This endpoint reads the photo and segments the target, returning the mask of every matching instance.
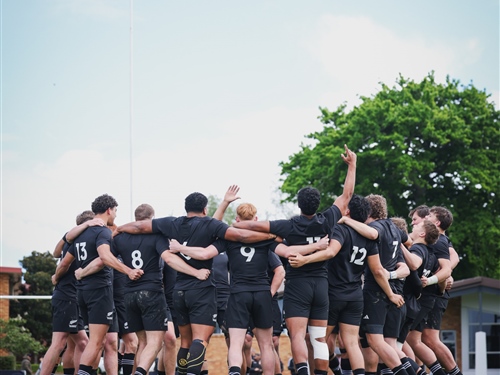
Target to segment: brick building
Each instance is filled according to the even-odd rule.
[[[12,295],[17,294],[16,289],[20,284],[22,275],[22,269],[13,267],[0,267],[0,296],[8,296]],[[0,319],[7,320],[9,319],[9,299],[5,298],[0,298]]]
[[[488,373],[480,375],[500,375],[500,280],[483,277],[475,277],[455,282],[450,292],[450,298],[448,307],[443,318],[441,334],[441,339],[451,350],[464,375],[476,375],[475,368],[475,333],[479,331],[486,332],[487,342],[486,342]]]

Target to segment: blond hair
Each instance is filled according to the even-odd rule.
[[[256,215],[257,211],[257,209],[253,204],[249,203],[243,203],[238,206],[236,211],[237,215],[242,221],[253,220]]]

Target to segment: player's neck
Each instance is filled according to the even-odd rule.
[[[316,214],[311,215],[307,215],[301,212],[301,216],[303,216],[309,219],[313,218]]]
[[[427,243],[426,243],[424,238],[418,237],[418,238],[413,240],[413,244],[422,244],[427,245]]]
[[[202,213],[194,212],[187,212],[186,215],[186,217],[202,217],[206,216],[205,214],[201,212]]]
[[[99,218],[103,220],[106,225],[107,225],[109,217],[106,213],[101,213],[103,214],[97,214],[96,213],[95,218]]]

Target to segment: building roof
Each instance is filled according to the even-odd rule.
[[[500,280],[484,277],[477,277],[471,278],[455,281],[449,293],[451,298],[469,294],[478,293],[487,293],[496,295],[500,295]]]
[[[22,274],[22,270],[21,268],[13,267],[1,267],[0,265],[0,274]]]

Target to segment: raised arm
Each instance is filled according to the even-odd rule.
[[[105,225],[104,221],[100,218],[95,218],[91,220],[89,220],[73,228],[68,232],[67,232],[63,238],[67,243],[72,243],[76,237],[77,238],[84,231],[89,227],[94,226],[103,226]]]
[[[343,223],[349,226],[355,230],[357,232],[364,237],[373,240],[377,240],[379,235],[376,229],[358,221],[351,218],[347,216],[343,216],[339,221],[338,223]]]
[[[211,272],[209,269],[197,269],[191,266],[185,262],[178,256],[174,254],[167,250],[161,254],[162,259],[172,268],[177,271],[197,278],[200,280],[206,280],[209,276]]]
[[[125,232],[126,233],[135,234],[139,234],[152,233],[152,220],[140,220],[142,221],[137,221],[125,224],[118,227],[116,229],[113,234],[113,236],[114,236],[119,233]]]
[[[292,254],[296,254],[307,255],[316,251],[322,250],[326,250],[329,243],[329,239],[327,235],[326,235],[317,242],[314,242],[310,244],[304,245],[295,245],[289,246],[282,243],[276,246],[275,253],[281,257],[288,258]]]
[[[344,184],[343,193],[335,200],[333,204],[337,206],[343,215],[345,215],[348,205],[351,199],[354,192],[356,172],[356,163],[357,157],[355,153],[348,149],[347,145],[344,145],[345,149],[345,156],[343,153],[341,156],[344,162],[348,165],[348,169],[346,177]]]
[[[194,259],[201,260],[206,260],[211,259],[219,254],[218,250],[214,245],[210,245],[207,247],[194,247],[188,246],[181,244],[175,239],[170,239],[170,253],[181,253]]]
[[[213,218],[217,219],[222,221],[226,210],[230,203],[241,198],[237,195],[238,193],[240,188],[236,185],[231,185],[226,192],[223,200],[219,205],[216,211],[213,216]]]

